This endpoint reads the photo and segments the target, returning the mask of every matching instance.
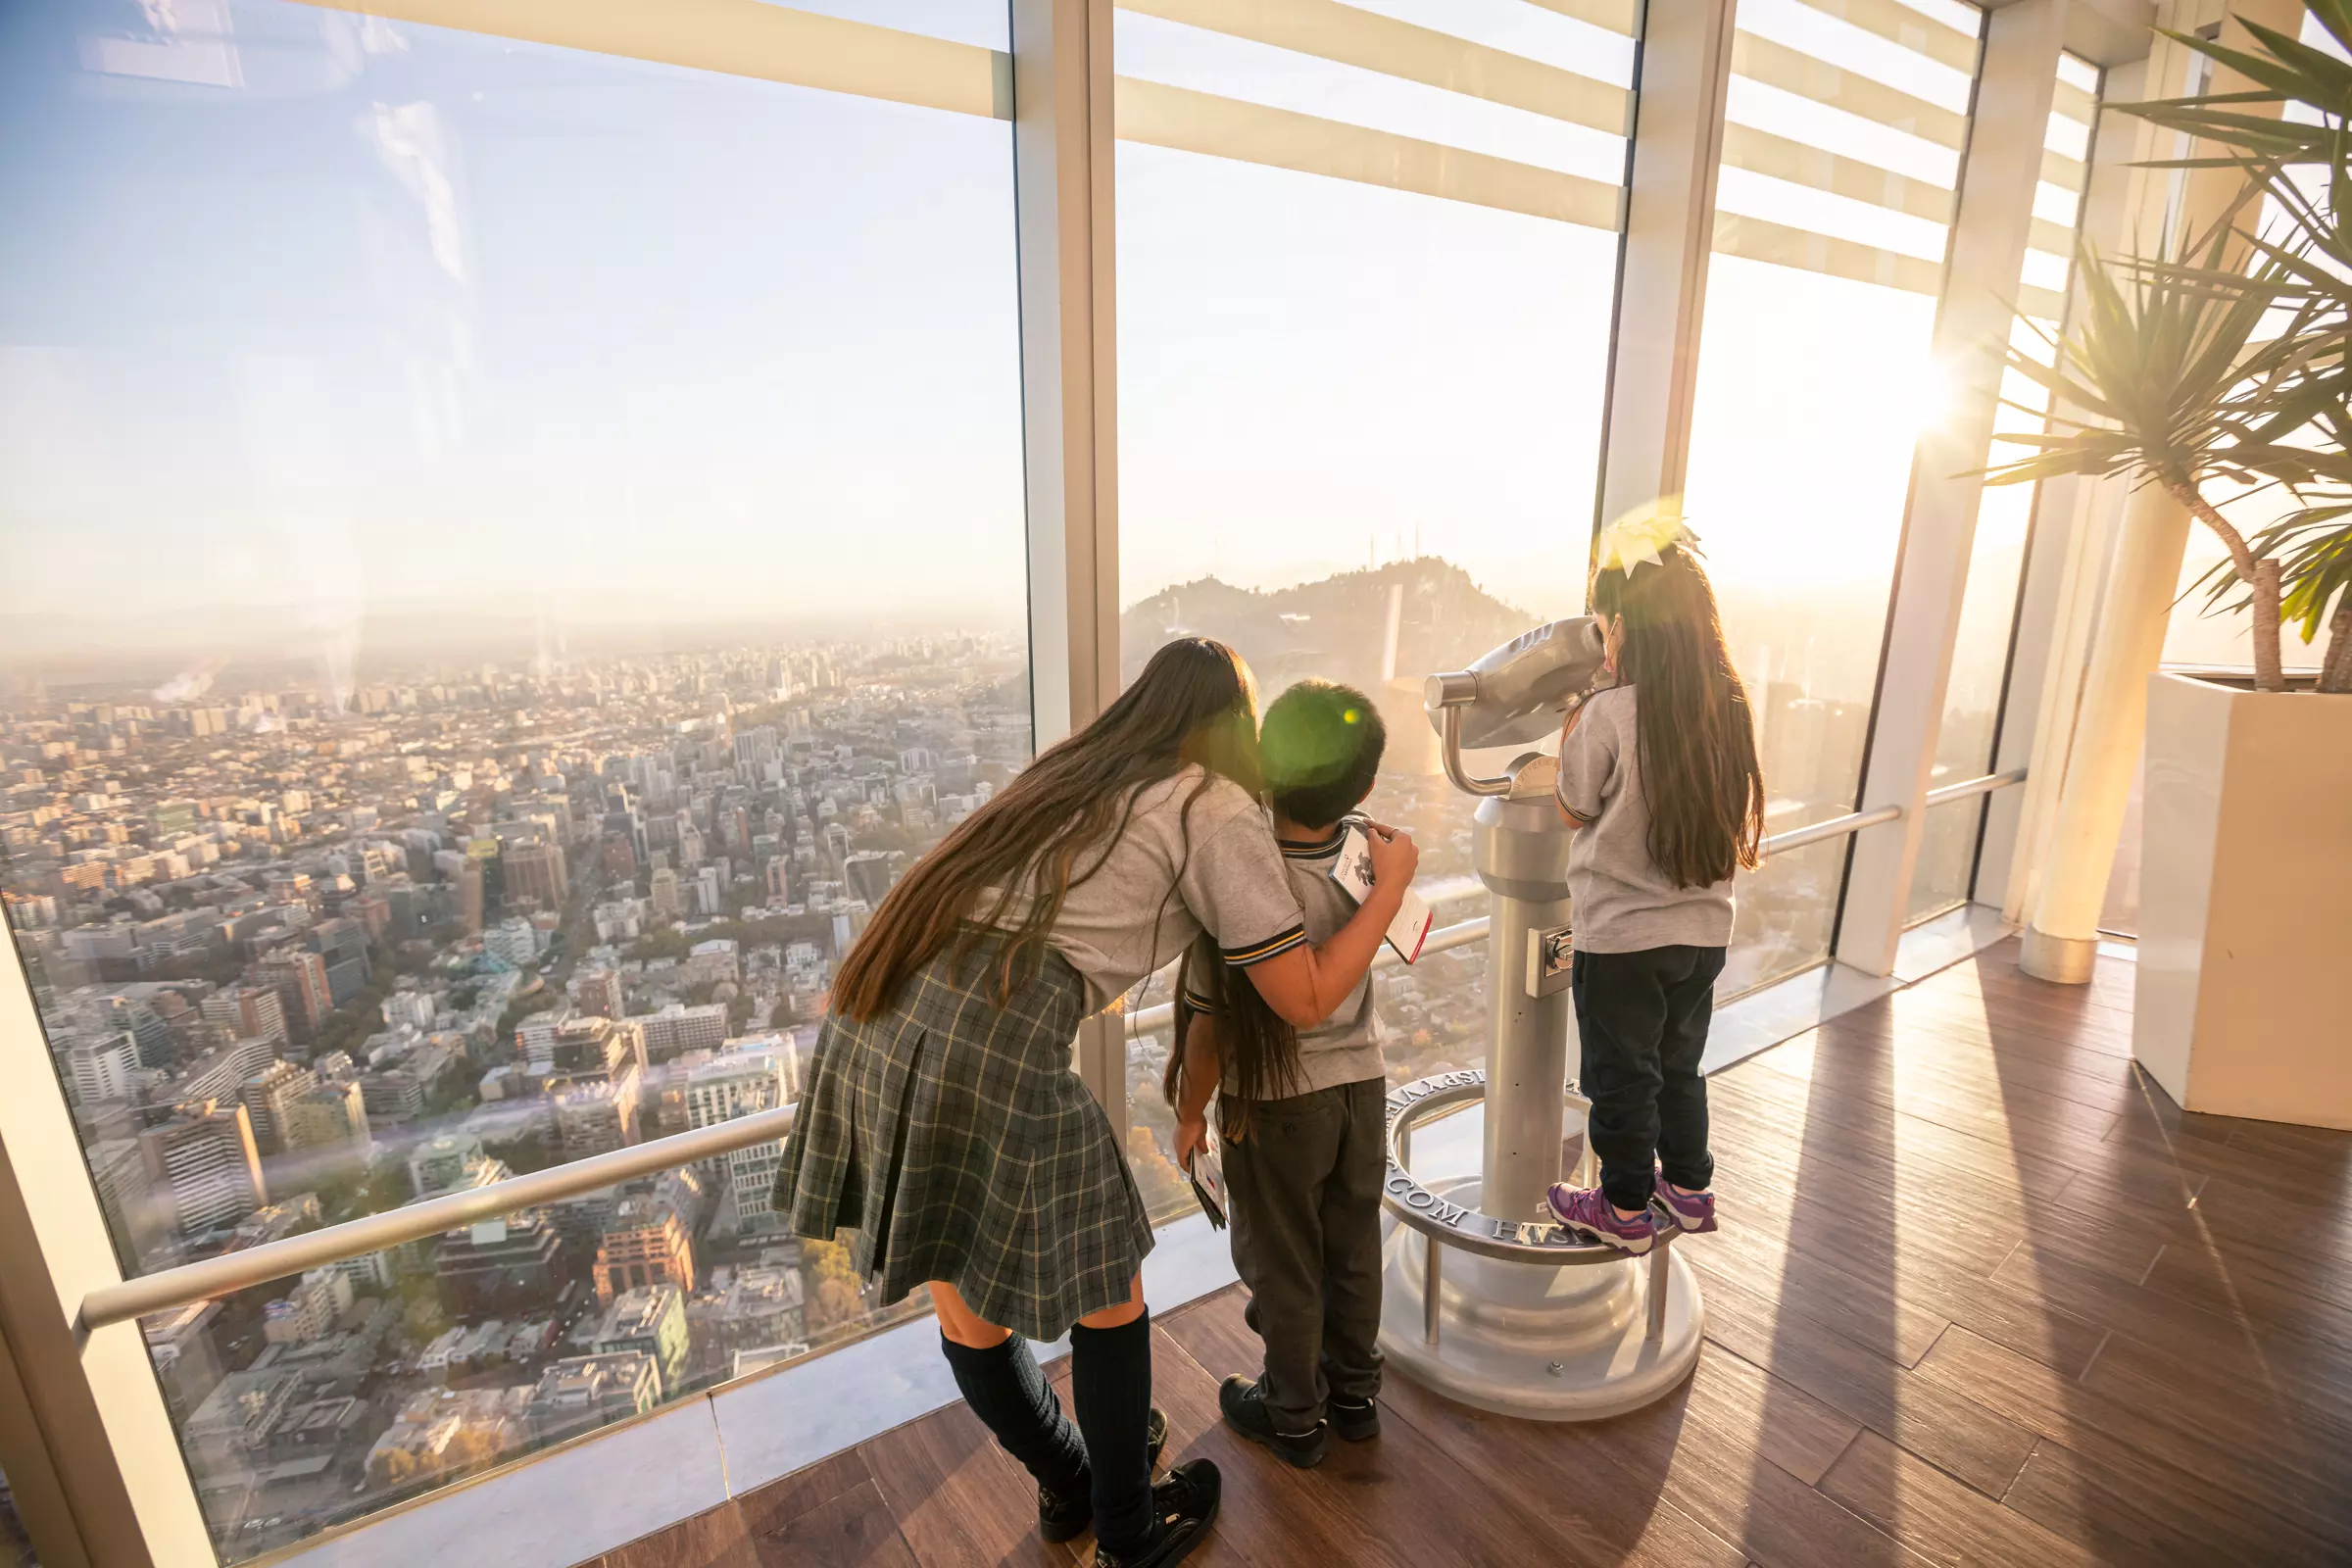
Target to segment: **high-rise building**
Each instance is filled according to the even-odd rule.
[[[624,833],[607,832],[603,838],[601,848],[601,860],[607,876],[613,880],[633,879],[641,861],[630,836]]]
[[[100,1035],[86,1035],[73,1040],[64,1053],[67,1078],[75,1107],[85,1109],[107,1102],[125,1101],[132,1091],[132,1076],[139,1066],[135,1041],[127,1031],[116,1031]]]
[[[502,857],[509,902],[533,902],[551,909],[561,909],[568,894],[568,878],[564,853],[559,845],[548,843],[529,843],[507,848]]]
[[[485,954],[514,968],[520,968],[533,962],[541,951],[539,934],[528,919],[510,917],[483,932],[482,943]]]
[[[458,890],[458,918],[461,931],[467,935],[477,934],[483,929],[484,907],[484,879],[482,861],[468,857],[458,869],[456,881]]]
[[[674,920],[682,917],[684,910],[684,898],[677,872],[664,865],[652,871],[649,900],[654,917],[661,920]]]
[[[706,1004],[692,1006],[671,1003],[655,1012],[627,1020],[642,1033],[647,1062],[666,1061],[688,1051],[714,1050],[723,1044],[728,1030],[727,1009],[719,1004]]]
[[[796,1091],[797,1065],[794,1051],[779,1039],[775,1044],[729,1051],[687,1069],[686,1101],[689,1125],[698,1129],[788,1103]],[[784,1153],[780,1139],[731,1152],[724,1159],[738,1227],[753,1230],[771,1221],[770,1194]]]
[[[383,941],[389,934],[393,923],[393,909],[389,900],[369,894],[346,900],[342,906],[343,913],[359,922],[371,942]]]
[[[238,1100],[246,1080],[268,1068],[277,1058],[271,1043],[261,1039],[234,1039],[192,1063],[172,1090],[175,1102],[182,1103]]]
[[[560,1235],[543,1210],[525,1209],[443,1235],[435,1248],[434,1268],[440,1292],[451,1312],[460,1316],[488,1316],[546,1311],[568,1281],[569,1270],[562,1255]]]
[[[567,1160],[616,1150],[638,1141],[638,1073],[632,1065],[616,1080],[578,1084],[553,1096],[553,1104],[563,1156]]]
[[[667,1284],[691,1294],[696,1280],[691,1235],[672,1206],[651,1195],[631,1194],[618,1200],[612,1219],[600,1239],[593,1270],[598,1298],[609,1305],[617,1296],[637,1287]]]
[[[785,857],[778,855],[766,858],[762,869],[765,898],[770,905],[780,906],[789,903],[789,862]]]
[[[127,1030],[134,1038],[140,1066],[157,1068],[168,1067],[172,1061],[173,1042],[170,1024],[156,1009],[144,1002],[129,997],[104,997],[94,1004],[102,1021],[100,1032]],[[175,994],[166,993],[157,1003],[176,1002]]]
[[[642,1020],[570,1013],[560,1009],[526,1016],[516,1027],[516,1052],[536,1074],[558,1074],[576,1079],[618,1074],[629,1066],[644,1067],[649,1060]]]
[[[280,1137],[285,1149],[354,1150],[364,1154],[371,1146],[370,1125],[362,1086],[355,1081],[315,1087],[286,1105],[280,1125]]]
[[[652,1357],[660,1373],[662,1390],[675,1391],[684,1370],[689,1339],[681,1291],[667,1284],[635,1288],[616,1297],[587,1343],[600,1355],[632,1350]]]
[[[221,1380],[221,1369],[212,1342],[212,1329],[223,1310],[219,1301],[205,1301],[168,1309],[139,1319],[147,1350],[174,1420],[185,1424]]]
[[[203,1000],[199,1009],[203,1018],[225,1028],[233,1036],[284,1042],[289,1038],[286,1012],[280,996],[270,987],[260,985],[231,985]]]
[[[366,929],[356,920],[338,916],[317,923],[305,933],[303,946],[321,956],[325,964],[330,995],[338,1007],[355,997],[367,987],[371,977]]]
[[[615,1019],[625,1016],[626,1006],[622,985],[617,971],[608,968],[594,968],[580,971],[567,983],[567,990],[574,1004],[581,1012]]]
[[[876,852],[858,852],[850,854],[844,862],[844,874],[852,896],[865,902],[869,906],[878,907],[893,882],[893,871],[888,855]]]
[[[138,1142],[151,1185],[169,1200],[179,1235],[186,1239],[237,1224],[269,1200],[249,1116],[242,1104],[210,1101],[184,1106],[171,1119],[140,1134]]]
[[[87,1157],[102,1211],[125,1275],[151,1267],[172,1245],[173,1222],[150,1178],[140,1145],[134,1139],[101,1141],[88,1147]]]
[[[257,1147],[264,1153],[280,1153],[292,1146],[287,1139],[294,1104],[318,1086],[317,1072],[283,1060],[274,1062],[260,1073],[248,1078],[242,1085],[240,1099],[250,1118]]]
[[[307,1271],[285,1297],[269,1301],[264,1308],[264,1338],[270,1344],[305,1344],[323,1338],[354,1299],[351,1281],[341,1269],[326,1267]]]
[[[283,1016],[295,1040],[312,1041],[333,1011],[334,1004],[324,959],[316,953],[284,947],[256,961],[250,973],[255,984],[271,989],[280,999]]]
[[[480,1138],[464,1132],[438,1135],[416,1146],[408,1162],[415,1197],[419,1200],[473,1186],[470,1175],[486,1158]]]

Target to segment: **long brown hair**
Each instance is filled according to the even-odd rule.
[[[1226,963],[1214,940],[1204,935],[1186,953],[1178,974],[1171,1049],[1162,1083],[1163,1095],[1172,1106],[1177,1103],[1183,1084],[1186,1062],[1185,1045],[1192,1019],[1200,1012],[1192,1000],[1199,997],[1215,1006],[1221,1055],[1220,1091],[1235,1102],[1223,1132],[1239,1141],[1250,1134],[1257,1102],[1302,1093],[1296,1029],[1272,1009],[1244,972]]]
[[[1707,887],[1758,862],[1765,796],[1749,696],[1729,658],[1710,582],[1689,543],[1664,548],[1657,563],[1597,570],[1592,580],[1592,611],[1621,620],[1618,678],[1636,688],[1639,774],[1650,819],[1647,846],[1651,859],[1677,888]]]
[[[832,1010],[861,1022],[884,1012],[903,984],[952,943],[964,953],[976,934],[959,922],[996,926],[1014,899],[1028,895],[1027,906],[1008,929],[993,992],[1000,1005],[1044,954],[1045,940],[1071,888],[1098,872],[1128,828],[1142,787],[1174,777],[1188,763],[1207,770],[1184,804],[1185,816],[1215,775],[1228,778],[1255,797],[1263,793],[1257,759],[1255,686],[1248,665],[1229,647],[1207,638],[1186,638],[1159,648],[1131,686],[1093,722],[1048,750],[922,858],[884,899],[871,923],[844,958],[833,989]]]

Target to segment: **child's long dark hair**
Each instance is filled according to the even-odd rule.
[[[1217,775],[1232,780],[1254,798],[1263,792],[1257,751],[1255,683],[1246,663],[1224,643],[1188,637],[1159,648],[1127,690],[1088,726],[1049,749],[921,858],[884,898],[869,926],[845,957],[833,987],[831,1009],[853,1019],[867,1020],[884,1010],[906,979],[954,942],[959,957],[973,936],[967,921],[998,926],[1018,894],[1033,894],[1019,918],[1009,921],[993,999],[1004,1005],[1020,974],[1037,961],[1070,889],[1097,872],[1129,827],[1141,787],[1175,776],[1186,764],[1200,764],[1205,773],[1182,804],[1187,831],[1192,807]]]
[[[1190,999],[1200,997],[1215,1006],[1222,1059],[1221,1091],[1234,1102],[1232,1118],[1223,1124],[1225,1133],[1236,1140],[1248,1137],[1258,1102],[1301,1093],[1296,1029],[1274,1011],[1243,972],[1227,964],[1213,939],[1204,936],[1186,952],[1177,979],[1172,1047],[1161,1086],[1168,1102],[1175,1105],[1183,1084],[1186,1041],[1193,1018],[1200,1014]]]
[[[1618,676],[1636,689],[1639,772],[1649,815],[1648,852],[1660,871],[1679,888],[1705,887],[1758,863],[1765,796],[1750,700],[1727,653],[1712,586],[1690,549],[1680,544],[1663,549],[1658,563],[1595,571],[1590,596],[1593,612],[1622,621]]]

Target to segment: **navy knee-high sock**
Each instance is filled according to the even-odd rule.
[[[1068,1419],[1024,1338],[1013,1334],[998,1347],[982,1349],[960,1345],[942,1336],[942,1348],[965,1401],[1001,1444],[1042,1486],[1063,1497],[1074,1498],[1089,1494],[1088,1449],[1078,1428]]]
[[[1150,1321],[1148,1312],[1130,1324],[1108,1329],[1072,1328],[1073,1405],[1092,1464],[1092,1498],[1098,1542],[1119,1556],[1130,1555],[1150,1544],[1154,1532],[1149,1443],[1152,1379]]]

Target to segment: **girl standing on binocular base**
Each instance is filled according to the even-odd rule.
[[[1547,1199],[1559,1222],[1584,1236],[1631,1254],[1646,1253],[1660,1234],[1716,1229],[1703,1060],[1715,986],[1733,929],[1733,873],[1757,862],[1765,799],[1750,703],[1726,650],[1712,589],[1680,517],[1662,514],[1603,529],[1590,598],[1608,651],[1602,685],[1571,709],[1560,742],[1557,801],[1575,827],[1568,867],[1573,914],[1571,989],[1582,1045],[1581,1088],[1592,1102],[1587,1132],[1601,1171],[1595,1190],[1553,1185]]]

